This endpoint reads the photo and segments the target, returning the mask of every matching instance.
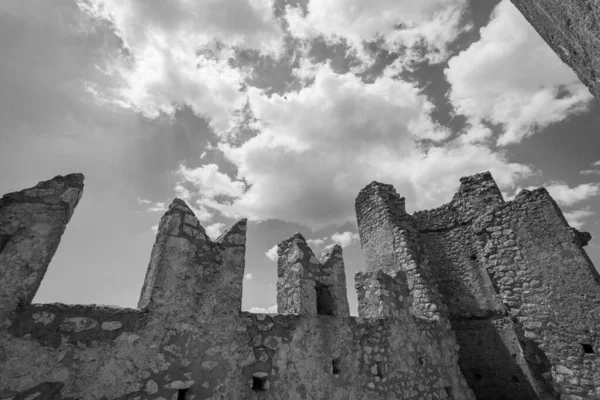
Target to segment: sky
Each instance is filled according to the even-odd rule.
[[[0,2],[0,194],[20,190],[56,176],[80,171],[86,176],[83,195],[34,301],[136,306],[161,215],[175,196],[186,201],[213,239],[240,218],[249,218],[243,308],[255,312],[276,310],[276,244],[300,231],[318,255],[328,244],[339,243],[343,248],[351,313],[357,314],[353,274],[364,269],[354,212],[354,200],[360,189],[374,180],[392,184],[405,199],[410,213],[447,204],[458,187],[460,177],[490,170],[507,201],[522,189],[545,186],[560,206],[571,226],[600,236],[600,104],[508,0],[374,0],[367,3],[362,0],[211,0],[187,1],[53,0]],[[596,266],[600,266],[600,248],[596,238],[585,248]]]

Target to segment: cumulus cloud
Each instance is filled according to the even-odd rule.
[[[270,97],[257,90],[249,89],[249,101],[256,119],[257,135],[239,145],[221,143],[219,147],[228,161],[238,168],[233,179],[214,166],[204,166],[194,172],[184,167],[180,168],[181,185],[192,184],[198,203],[220,211],[229,217],[247,217],[254,220],[262,220],[271,218],[297,222],[317,228],[332,224],[354,220],[353,200],[359,191],[373,179],[394,184],[400,193],[407,198],[407,205],[417,208],[431,208],[449,200],[459,184],[459,177],[490,170],[501,188],[512,187],[516,180],[531,173],[529,166],[510,162],[504,153],[492,150],[483,144],[448,140],[450,132],[432,121],[430,114],[433,106],[414,84],[383,76],[368,84],[352,73],[336,74],[329,65],[323,64],[316,70],[314,83],[298,91]],[[207,189],[205,176],[211,176],[215,187]],[[225,202],[219,195],[230,196]]]
[[[569,187],[565,182],[558,182],[544,185],[550,194],[559,205],[564,206],[570,206],[600,194],[600,184],[596,183],[591,183],[581,184],[574,187]]]
[[[226,224],[222,223],[214,223],[205,228],[205,230],[209,237],[213,240],[214,240],[219,237],[224,230]]]
[[[588,207],[583,209],[581,209],[563,213],[564,216],[568,222],[571,226],[577,229],[581,229],[584,225],[588,223],[590,218],[594,216],[595,212],[591,211]]]
[[[368,63],[373,62],[363,47],[364,41],[377,41],[384,48],[391,51],[402,51],[401,60],[416,59],[426,59],[433,63],[440,62],[448,57],[448,45],[462,32],[471,28],[462,21],[467,1],[463,0],[376,0],[368,2],[361,0],[313,0],[308,3],[307,14],[299,7],[287,7],[286,16],[290,32],[294,37],[307,40],[324,37],[331,42],[345,41],[359,59]],[[419,51],[415,51],[418,46]]]
[[[232,112],[245,104],[245,97],[241,85],[251,72],[232,67],[230,61],[234,56],[234,48],[254,50],[277,58],[282,48],[283,32],[274,17],[272,1],[243,0],[213,0],[193,2],[182,0],[176,0],[166,3],[156,0],[129,2],[114,0],[78,0],[79,8],[97,20],[110,23],[114,32],[123,42],[122,53],[107,55],[107,65],[103,67],[107,75],[113,77],[113,86],[104,87],[90,83],[87,87],[98,99],[134,109],[151,118],[163,113],[172,115],[179,105],[188,104],[197,114],[207,118],[216,132],[225,136],[233,127]]]
[[[253,275],[250,273],[246,273],[248,274],[245,274],[244,278],[247,280],[251,280],[253,279]]]
[[[277,305],[273,305],[265,308],[261,307],[253,307],[248,310],[247,311],[251,313],[273,314],[277,314]]]
[[[336,243],[340,245],[343,248],[347,247],[356,242],[359,240],[359,236],[357,233],[353,233],[348,231],[341,233],[335,233],[331,236],[331,240]]]
[[[274,262],[276,262],[278,258],[277,249],[277,245],[274,245],[273,247],[268,250],[265,254],[268,259]]]
[[[450,86],[449,99],[457,113],[465,115],[476,132],[469,135],[477,137],[488,136],[488,132],[481,130],[481,122],[486,121],[503,126],[503,131],[496,143],[502,146],[515,143],[543,128],[563,120],[570,115],[586,112],[593,97],[571,69],[565,64],[543,40],[509,0],[502,0],[496,7],[487,26],[481,29],[481,39],[459,54],[449,60],[445,75]]]

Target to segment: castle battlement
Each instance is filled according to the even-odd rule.
[[[83,175],[74,174],[39,183],[36,187],[4,196],[0,202],[0,399],[310,399],[476,399],[504,399],[569,398],[574,392],[582,399],[594,399],[600,386],[599,370],[600,278],[582,247],[590,241],[590,235],[570,227],[547,190],[522,191],[513,201],[505,202],[489,172],[460,179],[461,186],[451,202],[433,210],[406,214],[405,201],[392,186],[372,181],[356,198],[358,228],[366,262],[365,271],[355,274],[359,317],[349,316],[342,247],[331,245],[317,257],[299,233],[279,243],[277,267],[277,314],[254,314],[241,311],[247,221],[242,218],[216,240],[212,241],[184,201],[175,199],[161,219],[137,309],[90,305],[30,304],[83,190]]]

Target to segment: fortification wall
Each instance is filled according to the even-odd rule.
[[[579,232],[569,226],[558,207],[544,188],[533,191],[522,191],[515,200],[500,207],[479,218],[475,225],[484,264],[495,282],[499,295],[506,306],[521,337],[523,352],[537,381],[551,380],[555,390],[562,394],[561,399],[600,398],[600,360],[598,354],[600,342],[600,280],[597,272],[582,247],[591,239],[589,234]]]
[[[579,78],[596,98],[600,99],[600,3],[596,0],[511,0],[529,22],[546,42],[562,60],[573,69]]]
[[[279,245],[278,276],[278,301],[283,313],[279,315],[252,314],[241,311],[241,303],[245,245],[245,220],[240,221],[214,242],[209,239],[189,208],[181,200],[175,200],[162,218],[137,309],[76,305],[15,303],[5,315],[0,333],[0,399],[287,399],[475,399],[458,367],[458,349],[454,335],[442,321],[422,321],[415,317],[405,275],[401,273],[392,276],[380,270],[361,273],[357,278],[357,289],[361,304],[358,318],[348,316],[342,253],[339,246],[329,247],[317,259],[299,233]],[[38,271],[25,270],[14,279],[40,279]],[[21,216],[0,208],[0,214],[12,220]],[[37,186],[54,185],[66,180],[59,177]],[[13,294],[13,283],[4,279],[2,288],[11,288]],[[320,293],[326,293],[325,306],[319,305]],[[41,269],[45,270],[51,258],[47,256]],[[28,299],[36,295],[26,287]],[[57,240],[53,236],[46,239],[52,244]],[[31,255],[21,249],[23,259]],[[64,228],[65,219],[55,222]],[[29,223],[26,216],[18,226]]]
[[[362,245],[377,254],[383,239],[410,235],[413,239],[411,246],[419,252],[420,265],[427,267],[426,279],[420,280],[423,287],[409,286],[411,294],[427,291],[441,301],[460,347],[459,363],[464,376],[479,399],[520,399],[555,398],[568,399],[599,398],[595,388],[599,386],[595,327],[600,321],[597,309],[598,275],[582,247],[590,240],[590,235],[570,228],[550,196],[542,189],[533,194],[524,191],[512,202],[505,203],[490,173],[483,173],[461,179],[461,186],[451,202],[436,209],[407,215],[399,195],[388,185],[373,183],[365,188],[357,199],[357,212]],[[404,257],[397,257],[386,264],[386,271],[403,270],[409,274],[416,268]],[[406,242],[387,239],[385,245],[388,253],[400,254]],[[366,201],[368,193],[386,192],[375,200]],[[396,216],[401,214],[401,219],[388,218],[385,224],[382,215]],[[541,283],[549,280],[553,283],[539,290]],[[521,309],[523,294],[528,305]],[[572,269],[578,273],[564,272]]]

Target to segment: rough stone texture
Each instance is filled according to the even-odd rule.
[[[349,316],[349,308],[347,298],[345,271],[341,246],[337,245],[330,246],[324,249],[318,260],[300,233],[296,233],[294,236],[278,245],[278,267],[277,296],[278,312],[282,314],[302,314],[315,315],[319,314],[343,317]]]
[[[461,179],[460,189],[451,202],[436,209],[407,215],[401,198],[390,186],[374,182],[359,194],[356,205],[361,239],[367,260],[367,268],[380,262],[387,271],[405,271],[409,279],[410,293],[415,300],[415,314],[427,318],[422,312],[432,306],[448,319],[460,347],[460,367],[470,387],[479,399],[555,399],[572,400],[600,398],[600,362],[598,358],[600,318],[600,277],[582,247],[590,241],[591,235],[569,227],[560,210],[544,188],[531,192],[524,190],[512,202],[505,202],[490,174],[484,173]],[[410,274],[420,266],[427,274],[421,274],[421,285],[410,285]],[[418,250],[417,263],[404,256],[407,245]],[[369,306],[372,313],[391,314],[386,307]],[[379,279],[381,288],[393,286],[393,281]],[[423,296],[423,286],[429,287],[428,296]],[[395,238],[412,237],[410,242]],[[405,294],[398,294],[395,299],[404,298]]]
[[[63,233],[83,192],[83,174],[71,174],[66,176],[58,176],[51,180],[38,183],[35,187],[17,192],[6,194],[0,200],[0,328],[5,325],[6,319],[17,307],[30,304],[38,289],[53,255],[57,249]]]
[[[341,246],[330,246],[317,258],[299,233],[284,241],[278,246],[278,315],[252,314],[241,311],[245,248],[246,220],[242,220],[212,242],[185,202],[175,199],[161,220],[137,310],[90,305],[30,304],[82,191],[82,175],[59,177],[22,192],[7,195],[0,201],[1,269],[0,297],[3,316],[0,332],[0,400],[47,399],[354,399],[556,399],[567,400],[600,399],[600,277],[582,248],[592,237],[569,226],[547,190],[523,191],[511,202],[505,202],[489,172],[462,178],[460,188],[450,203],[433,210],[406,214],[403,200],[391,186],[374,182],[363,189],[356,199],[359,232],[367,263],[365,272],[356,273],[355,282],[359,303],[359,317],[349,317]]]
[[[5,328],[0,329],[0,399],[158,399],[335,399],[339,400],[418,399],[475,399],[459,369],[457,340],[445,320],[425,320],[415,315],[405,273],[374,268],[357,276],[357,288],[361,306],[358,318],[349,316],[341,246],[330,246],[317,259],[299,233],[279,245],[278,292],[279,315],[252,314],[240,311],[245,243],[245,220],[240,221],[214,242],[209,239],[189,208],[181,200],[175,200],[162,218],[137,309],[125,309],[91,305],[23,304],[10,314]],[[10,285],[2,285],[2,296],[20,296]],[[55,237],[49,236],[45,245],[54,243]],[[21,249],[23,259],[29,255],[27,249]]]
[[[540,35],[564,62],[572,68],[578,76],[581,82],[585,84],[596,98],[600,99],[600,1],[594,0],[511,0]]]

